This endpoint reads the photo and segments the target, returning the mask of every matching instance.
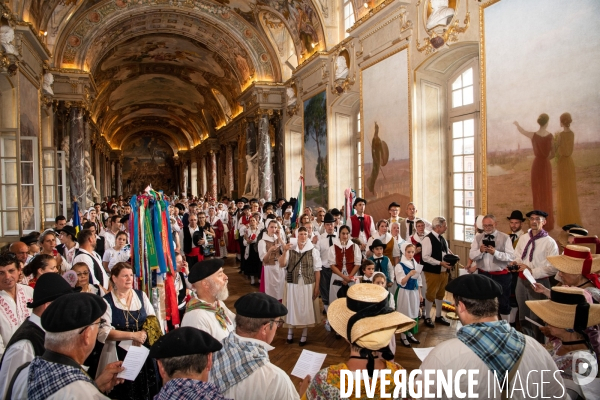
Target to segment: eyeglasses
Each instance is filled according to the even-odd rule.
[[[77,275],[78,277],[85,276],[89,276],[89,271],[85,271],[83,272],[78,272]]]
[[[82,328],[78,333],[81,334],[88,328],[95,325],[100,325],[106,323],[106,320],[101,318],[99,322],[96,322]]]
[[[274,322],[276,324],[278,328],[282,327],[284,323],[284,321],[283,319],[280,319],[276,320],[270,320],[271,326],[271,328]]]

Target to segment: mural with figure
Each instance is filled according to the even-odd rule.
[[[308,206],[320,206],[328,208],[328,197],[327,132],[327,117],[326,92],[321,92],[308,100],[304,101],[304,162],[305,194],[305,204]]]
[[[150,183],[154,189],[166,191],[164,193],[169,193],[177,189],[177,182],[171,178],[175,176],[174,172],[173,149],[164,141],[156,137],[156,132],[142,132],[141,134],[128,138],[124,143],[122,147],[124,159],[123,162],[123,189],[125,194],[132,194],[142,191]]]

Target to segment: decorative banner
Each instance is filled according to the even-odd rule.
[[[308,100],[304,101],[304,152],[303,150],[304,164],[303,173],[305,181],[305,204],[311,207],[320,206],[328,208],[328,171],[327,148],[327,115],[326,92],[321,92]]]

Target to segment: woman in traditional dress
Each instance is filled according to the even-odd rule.
[[[115,246],[112,248],[106,250],[103,256],[102,260],[102,264],[105,270],[109,273],[110,269],[119,262],[125,262],[129,260],[130,256],[130,252],[128,248],[126,248],[127,242],[127,235],[124,231],[119,231],[115,237]]]
[[[262,264],[258,250],[258,235],[260,231],[258,228],[257,218],[255,216],[251,216],[249,220],[249,227],[243,227],[243,234],[245,250],[244,259],[244,274],[249,277],[252,285],[257,284],[256,279],[259,279],[261,275]]]
[[[212,205],[209,209],[209,215],[208,222],[212,228],[215,234],[214,241],[215,257],[220,258],[227,258],[227,249],[225,244],[224,233],[224,226],[221,219],[217,216],[215,208]]]
[[[569,129],[573,119],[569,113],[563,113],[560,117],[560,124],[563,130],[555,135],[555,142],[557,165],[557,219],[559,227],[568,224],[577,224],[581,225],[581,220],[577,190],[577,184],[575,167],[572,155],[574,147],[574,133]]]
[[[385,245],[383,254],[389,258],[393,263],[394,266],[399,262],[400,258],[400,249],[397,244],[397,242],[392,234],[388,232],[388,220],[382,219],[377,223],[377,227],[378,235],[372,236],[369,239],[367,243],[367,247],[370,247],[375,239],[378,239]],[[368,249],[365,256],[372,257],[372,253]]]
[[[103,318],[106,322],[101,325],[98,340],[103,341],[122,342],[132,341],[131,345],[149,347],[150,343],[148,339],[149,334],[154,341],[160,336],[160,330],[156,331],[158,321],[156,320],[155,311],[150,301],[144,292],[133,289],[134,274],[131,265],[124,263],[119,263],[112,268],[110,278],[114,289],[103,297],[108,306]],[[130,399],[151,399],[160,391],[160,385],[157,379],[157,373],[153,359],[148,358],[134,382],[127,380],[117,386],[110,392],[110,398],[119,400]],[[118,360],[123,360],[128,352],[117,344],[116,349]]]
[[[90,293],[102,296],[106,294],[102,286],[97,284],[91,284],[89,280],[89,276],[90,272],[87,264],[83,262],[78,262],[73,265],[72,269],[77,275],[77,282],[75,286],[81,288],[81,293]]]
[[[362,257],[360,247],[350,240],[350,228],[344,224],[339,230],[339,238],[333,238],[333,245],[329,250],[329,260],[332,273],[330,288],[329,305],[338,298],[337,293],[342,286],[346,286],[350,283],[354,282],[353,277],[358,271],[360,267]]]
[[[38,254],[33,258],[31,262],[24,267],[22,271],[24,275],[28,278],[28,285],[33,288],[35,288],[36,283],[40,276],[45,273],[56,273],[58,272],[56,259],[53,256],[45,254]]]
[[[46,230],[39,236],[40,252],[37,254],[45,254],[50,255],[56,259],[58,265],[62,265],[62,258],[56,249],[56,233],[52,230]]]
[[[282,300],[283,296],[286,276],[286,272],[279,264],[279,257],[285,245],[285,243],[277,232],[278,224],[276,220],[269,220],[266,233],[265,232],[258,244],[258,253],[263,266],[261,282],[260,287],[260,291],[265,293],[273,297],[278,300]]]
[[[210,257],[215,255],[215,246],[219,244],[215,242],[215,232],[209,222],[207,221],[206,214],[203,210],[198,213],[198,223],[199,227],[203,230],[206,237],[206,241],[202,249],[204,257]]]
[[[232,204],[227,213],[227,224],[228,228],[227,239],[227,250],[231,253],[235,254],[239,253],[239,244],[235,237],[236,231],[236,225],[235,221],[237,220],[237,209],[233,203]]]
[[[283,298],[283,304],[288,308],[288,313],[285,317],[284,327],[288,327],[287,343],[293,343],[293,328],[303,328],[299,346],[306,345],[308,328],[319,324],[321,320],[319,299],[319,290],[320,272],[322,265],[319,251],[308,239],[307,228],[301,227],[298,230],[298,238],[297,245],[293,247],[289,244],[283,247],[283,253],[279,258],[279,265],[286,270],[286,283]]]

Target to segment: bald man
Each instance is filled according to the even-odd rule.
[[[9,252],[14,253],[19,261],[21,262],[21,267],[25,265],[27,260],[29,247],[24,243],[19,241],[11,244],[9,248]]]

